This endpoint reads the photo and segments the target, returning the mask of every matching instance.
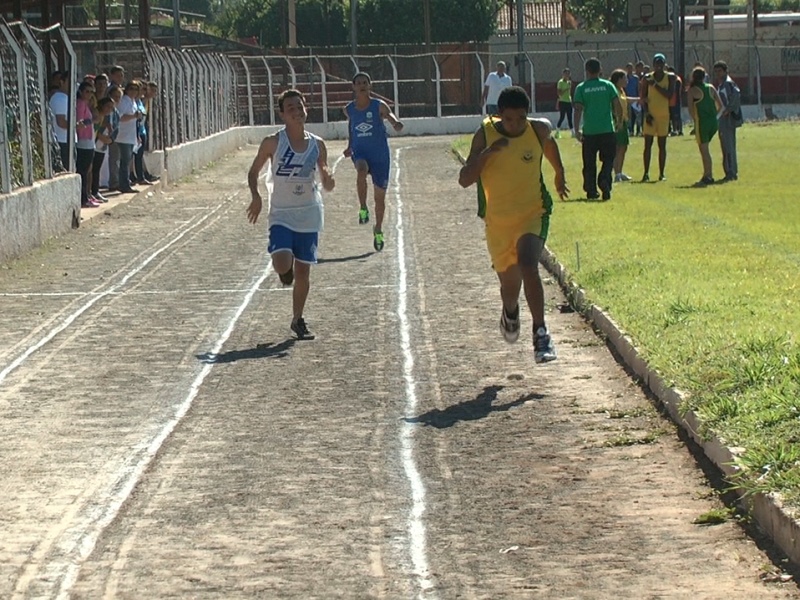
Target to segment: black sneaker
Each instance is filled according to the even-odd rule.
[[[534,338],[533,342],[535,363],[544,363],[556,360],[557,354],[550,335],[545,327],[539,327],[534,333]]]
[[[315,335],[309,330],[306,324],[304,319],[301,317],[291,323],[291,329],[296,335],[298,340],[311,340],[315,339]]]
[[[282,283],[287,286],[292,285],[294,279],[293,266],[287,273],[279,274],[279,278]]]
[[[501,309],[500,329],[506,342],[511,343],[516,342],[519,336],[520,321],[519,318],[519,305],[517,308],[517,319],[512,319],[508,317],[505,308]]]

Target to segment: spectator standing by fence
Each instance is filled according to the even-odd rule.
[[[79,85],[76,103],[76,134],[77,138],[76,149],[76,171],[81,177],[81,188],[80,195],[82,207],[87,208],[96,207],[100,203],[90,198],[91,186],[91,174],[94,155],[94,119],[91,108],[91,98],[95,91],[92,84],[85,81]]]
[[[130,170],[134,147],[137,142],[137,120],[142,116],[136,107],[135,101],[139,93],[139,87],[137,83],[131,82],[126,85],[124,94],[119,103],[119,113],[120,117],[119,130],[115,143],[119,146],[119,166],[118,171],[119,191],[123,193],[133,193],[137,191],[130,185]]]
[[[95,126],[95,145],[92,169],[91,198],[100,202],[108,202],[108,199],[99,193],[100,181],[100,174],[108,152],[108,147],[112,141],[112,129],[110,118],[115,109],[115,102],[109,97],[99,98],[98,105],[98,113],[99,119]]]
[[[499,61],[496,65],[496,71],[489,73],[485,82],[482,98],[482,102],[486,107],[487,114],[497,114],[498,108],[497,101],[502,90],[513,85],[512,77],[506,73],[506,65],[503,61]]]
[[[59,146],[61,162],[65,171],[69,169],[70,165],[70,160],[68,138],[69,123],[67,117],[69,113],[70,100],[68,94],[70,89],[68,72],[55,72],[52,77],[51,95],[49,101],[52,117],[52,125],[55,138]]]
[[[635,71],[633,63],[627,63],[625,71],[627,82],[624,89],[625,95],[630,98],[638,98],[639,92],[639,78]],[[636,125],[637,111],[634,107],[634,103],[632,102],[627,106],[623,106],[627,113],[628,117],[627,123],[629,135],[634,135]]]
[[[560,137],[560,132],[563,120],[566,117],[570,131],[573,131],[572,83],[570,76],[570,69],[565,68],[562,73],[562,77],[557,83],[557,102],[560,115],[556,128],[556,137]]]
[[[703,166],[703,175],[697,185],[708,185],[713,183],[712,159],[709,148],[709,144],[718,130],[717,112],[721,106],[721,102],[716,90],[711,84],[705,83],[706,73],[702,67],[697,67],[692,71],[689,92],[689,106],[695,125],[695,134]]]

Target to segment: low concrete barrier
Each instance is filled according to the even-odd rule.
[[[31,186],[17,190],[5,195],[0,195],[0,263],[16,258],[36,248],[52,237],[58,236],[79,225],[80,221],[80,176],[69,174],[35,183]]]

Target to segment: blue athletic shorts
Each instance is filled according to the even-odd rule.
[[[390,169],[390,157],[388,153],[384,155],[373,155],[357,153],[353,153],[352,158],[354,163],[359,160],[363,160],[367,163],[373,184],[378,187],[384,189],[388,189]]]
[[[292,253],[295,259],[304,263],[313,264],[317,264],[317,258],[318,240],[319,236],[318,232],[296,232],[282,225],[272,225],[269,230],[269,239],[268,252],[271,254],[282,251],[288,251]]]

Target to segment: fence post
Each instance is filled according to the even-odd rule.
[[[69,150],[69,164],[67,167],[69,171],[75,172],[76,168],[75,161],[75,152],[76,104],[75,95],[77,90],[70,89],[69,100],[70,112],[68,116],[69,126],[67,139]],[[74,76],[76,73],[77,61],[73,46],[63,26],[59,25],[58,31],[70,60],[70,73]]]
[[[32,158],[29,121],[28,116],[28,105],[25,64],[21,46],[5,23],[0,23],[0,29],[14,55],[16,60],[19,121],[19,138],[22,167],[22,186],[32,185]],[[7,129],[7,114],[4,109],[2,117],[2,126]]]
[[[395,105],[394,110],[395,114],[399,119],[400,115],[399,86],[398,73],[395,61],[387,54],[386,57],[390,63],[392,69],[393,75],[393,85],[394,103]]]
[[[321,95],[322,101],[323,119],[323,123],[328,123],[328,114],[327,91],[326,72],[321,62],[318,57],[314,54],[314,58],[318,65],[320,70],[321,80]]]
[[[3,125],[0,129],[0,193],[8,193],[12,190],[11,181],[11,173],[10,150],[7,137],[7,128],[5,124],[5,117],[3,119]],[[5,116],[6,112],[5,94],[0,93],[0,112]],[[0,89],[5,89],[5,76],[2,69],[0,69]]]
[[[479,53],[475,51],[475,54],[479,64],[480,74],[480,79],[481,93],[480,97],[482,101],[482,92],[484,84],[486,80],[485,68],[482,60]],[[486,117],[486,111],[485,106],[481,100],[481,113],[482,117]]]
[[[439,66],[437,61],[435,55],[430,55],[434,63],[436,76],[435,78],[436,88],[436,105],[437,117],[440,118],[442,117],[441,92],[441,74]]]
[[[536,82],[534,64],[527,51],[524,54],[530,66],[531,92],[531,113],[536,113],[536,92],[535,88]]]
[[[38,100],[41,131],[42,139],[42,155],[44,172],[45,178],[50,178],[53,176],[51,136],[50,134],[51,124],[47,111],[48,103],[47,99],[48,83],[45,76],[46,70],[44,58],[44,53],[31,31],[26,22],[20,21],[18,24],[21,32],[25,38],[28,45],[35,56],[38,79],[39,96]]]
[[[248,103],[248,124],[252,127],[254,124],[254,115],[253,102],[251,90],[251,80],[249,68],[247,64],[244,56],[241,56],[241,61],[244,67],[246,76],[247,97]]]
[[[273,92],[273,79],[272,70],[265,57],[262,56],[262,60],[265,66],[267,73],[267,101],[269,106],[270,120],[270,125],[275,125],[275,110]]]

